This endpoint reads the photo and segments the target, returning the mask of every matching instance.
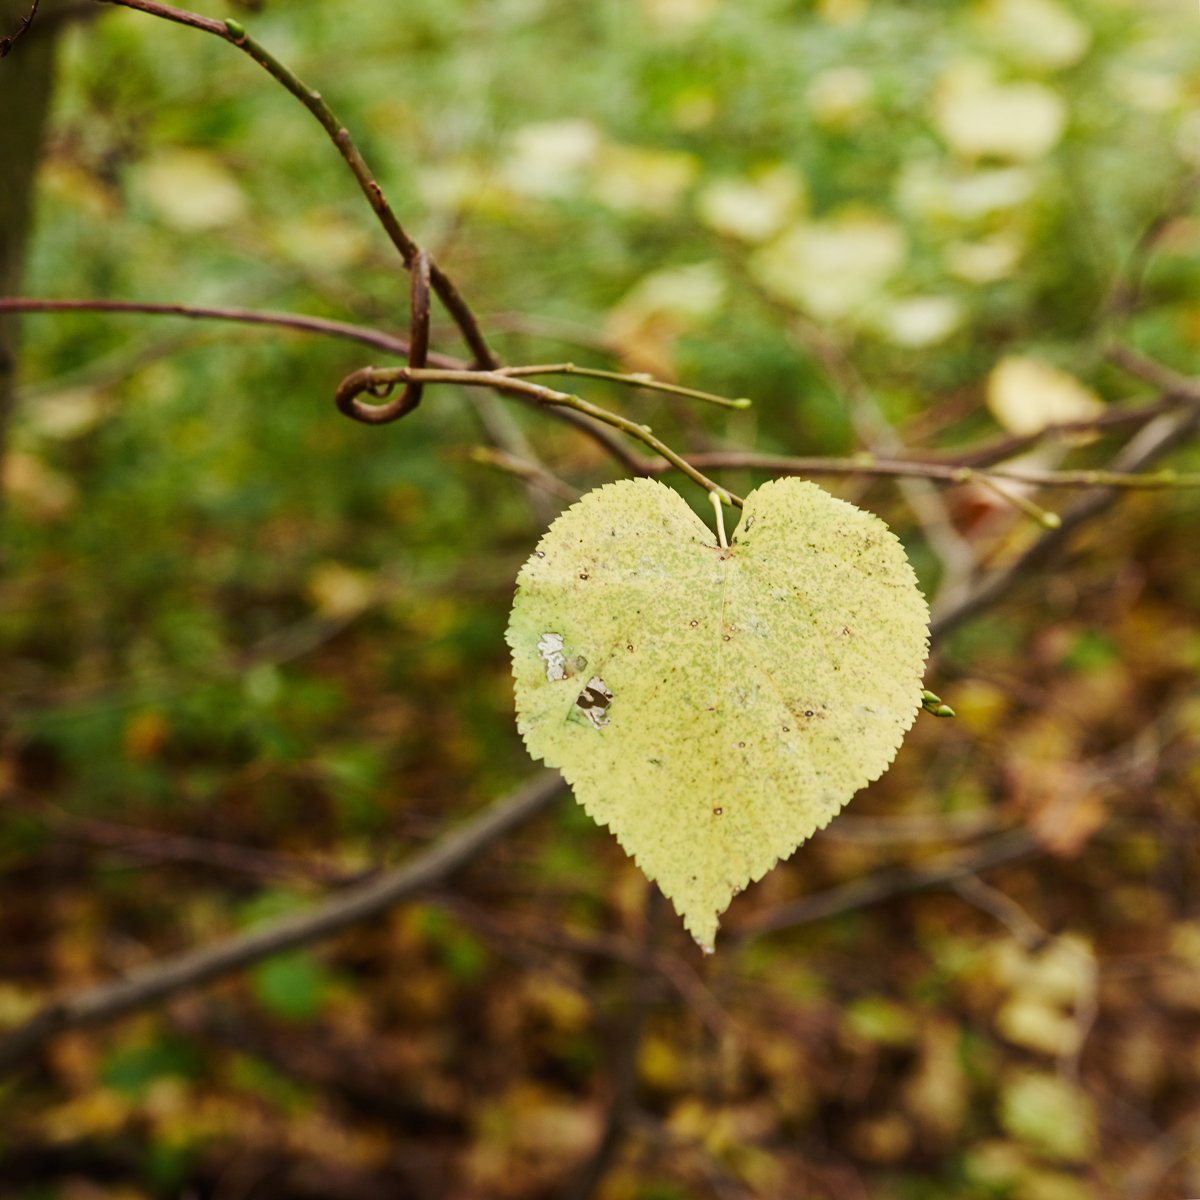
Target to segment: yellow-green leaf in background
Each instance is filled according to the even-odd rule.
[[[993,78],[989,69],[976,62],[964,62],[949,69],[940,81],[934,103],[934,119],[938,130],[954,152],[967,159],[994,158],[1024,162],[1041,158],[1057,145],[1066,127],[1068,114],[1066,102],[1058,91],[1037,81],[998,82]]]
[[[1097,1134],[1094,1111],[1088,1094],[1067,1079],[1045,1072],[1023,1071],[1015,1074],[1005,1085],[1000,1096],[999,1109],[1001,1123],[1010,1134],[1047,1157],[1062,1161],[1087,1161],[1094,1152]]]
[[[880,519],[797,479],[771,481],[750,494],[731,544],[723,546],[676,492],[650,479],[619,481],[588,494],[555,521],[520,574],[507,639],[512,650],[519,728],[532,755],[561,770],[590,816],[607,826],[674,905],[700,946],[711,951],[720,915],[738,893],[830,820],[857,790],[884,773],[920,706],[922,673],[927,649],[927,609],[901,545]]]
[[[851,320],[879,299],[888,280],[903,266],[909,252],[905,229],[888,217],[868,209],[854,209],[821,220],[796,224],[775,240],[757,250],[748,263],[753,276],[771,295],[825,321]]]
[[[1105,409],[1098,395],[1068,373],[1050,364],[1026,357],[1011,355],[1000,360],[991,372],[987,384],[987,404],[999,423],[1009,432],[1020,435],[1037,433],[1051,425],[1094,420]]]

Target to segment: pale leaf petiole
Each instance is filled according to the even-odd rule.
[[[719,492],[713,490],[709,492],[709,497],[714,507],[719,544],[722,549],[728,549],[728,543],[724,524],[722,502],[722,498]]]

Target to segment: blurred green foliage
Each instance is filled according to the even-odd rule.
[[[1110,405],[1142,392],[1102,360],[1112,337],[1190,372],[1200,369],[1200,215],[1190,191],[1200,164],[1200,18],[1189,4],[1127,0],[489,0],[295,0],[236,16],[334,106],[408,228],[452,273],[506,360],[618,363],[756,402],[745,414],[714,413],[580,379],[580,393],[648,421],[675,446],[843,454],[894,435],[912,449],[951,450],[1003,431],[989,382],[1005,357],[1053,365]],[[529,773],[514,723],[503,633],[514,578],[543,523],[522,481],[470,459],[483,434],[476,397],[438,388],[402,424],[375,430],[339,418],[330,399],[339,377],[373,358],[350,343],[160,318],[76,314],[25,318],[22,404],[11,440],[0,631],[4,686],[0,1022],[15,1023],[40,998],[206,940],[414,848]],[[702,1195],[1073,1200],[1200,1193],[1193,1100],[1200,1063],[1194,873],[1197,773],[1195,499],[1167,492],[1126,501],[1069,566],[955,635],[933,683],[960,721],[920,724],[894,771],[843,818],[896,837],[828,836],[739,901],[745,914],[957,843],[956,818],[1027,826],[1056,857],[1000,878],[1047,939],[1032,945],[989,910],[940,893],[851,913],[720,954],[705,976],[674,940],[639,1062],[645,1119],[602,1193],[611,1199]],[[306,1163],[326,1195],[549,1196],[596,1141],[607,1091],[607,1031],[628,1009],[626,966],[643,911],[638,878],[604,834],[569,808],[491,855],[455,888],[460,907],[418,906],[328,947],[279,959],[167,1014],[64,1040],[27,1084],[0,1093],[7,1173],[30,1145],[63,1152],[65,1185],[14,1174],[13,1196],[211,1194],[231,1160]],[[291,309],[403,331],[408,283],[331,147],[297,103],[227,44],[115,8],[69,32],[41,178],[27,294]],[[544,461],[581,489],[618,471],[566,428],[521,410],[509,416]],[[891,484],[835,484],[894,523],[931,591],[943,565]],[[1025,542],[1027,528],[958,492],[947,502],[961,534],[996,562]],[[1116,291],[1143,229],[1162,218],[1136,306]],[[909,817],[937,831],[922,841],[900,836]],[[275,1195],[313,1194],[279,1173]],[[1063,451],[1087,462],[1114,441]],[[436,347],[460,352],[441,318]]]

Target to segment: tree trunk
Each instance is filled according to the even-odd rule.
[[[24,255],[31,227],[34,182],[42,144],[44,126],[51,99],[55,43],[63,22],[54,18],[55,0],[43,0],[32,27],[12,46],[10,53],[0,61],[0,166],[0,295],[14,295],[20,292]],[[0,477],[2,481],[5,449],[14,400],[17,353],[16,315],[0,313]],[[31,0],[0,0],[0,36],[15,34],[32,7]]]

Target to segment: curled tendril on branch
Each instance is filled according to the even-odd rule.
[[[345,415],[364,424],[379,425],[396,421],[415,409],[420,404],[425,381],[409,378],[400,396],[387,401],[395,386],[395,380],[378,380],[374,368],[368,367],[355,371],[342,380],[335,395],[336,407]],[[429,349],[430,301],[430,258],[424,250],[418,250],[413,260],[410,309],[410,345],[407,367],[419,370],[425,366]],[[379,404],[366,404],[358,398],[365,394],[388,402]]]

